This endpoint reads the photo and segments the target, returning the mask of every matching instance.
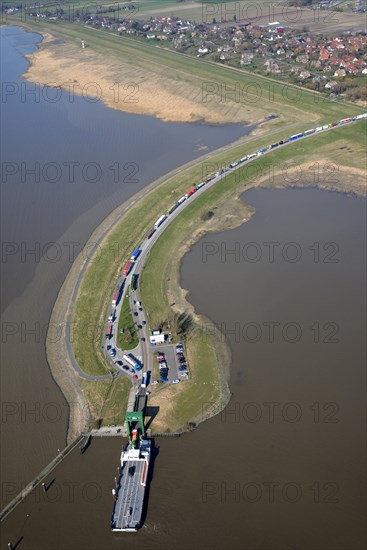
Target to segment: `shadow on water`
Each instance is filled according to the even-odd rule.
[[[151,438],[151,456],[146,488],[144,501],[142,515],[140,529],[144,525],[147,514],[149,501],[150,489],[152,482],[153,482],[155,461],[158,456],[160,451],[160,447],[155,445],[155,440]]]
[[[56,480],[56,478],[53,478],[50,482],[46,483],[42,483],[42,486],[45,492],[47,492],[52,486]]]
[[[8,544],[8,550],[15,550],[17,548],[24,538],[23,534],[14,545],[13,545],[9,543]]]

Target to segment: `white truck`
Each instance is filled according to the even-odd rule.
[[[143,372],[142,376],[141,385],[142,388],[146,388],[147,384],[147,372]]]
[[[154,227],[157,228],[167,219],[167,215],[163,214],[165,215],[160,216],[160,218],[155,222]]]

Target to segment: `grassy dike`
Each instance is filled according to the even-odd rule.
[[[141,296],[148,314],[150,326],[169,325],[174,332],[180,312],[189,312],[191,319],[191,328],[187,334],[188,356],[191,378],[189,382],[158,389],[151,397],[150,404],[160,406],[160,411],[153,424],[154,431],[174,430],[186,426],[189,421],[198,421],[217,411],[230,398],[226,381],[230,361],[228,348],[218,334],[212,336],[213,328],[210,322],[196,316],[179,286],[179,260],[191,244],[206,231],[218,231],[235,226],[249,218],[251,212],[238,198],[240,191],[257,185],[269,175],[269,167],[273,166],[277,173],[286,162],[301,165],[307,161],[320,162],[321,169],[319,181],[309,181],[322,187],[348,191],[348,185],[343,187],[344,177],[340,171],[337,180],[329,183],[324,173],[325,159],[336,163],[338,170],[347,166],[349,172],[364,170],[365,134],[365,121],[294,143],[258,159],[214,186],[192,202],[165,231],[153,248],[141,277]],[[250,140],[218,153],[171,178],[148,194],[125,214],[101,243],[97,257],[88,267],[82,281],[75,305],[74,324],[74,352],[80,367],[88,374],[105,374],[108,368],[100,352],[103,336],[97,327],[102,327],[119,271],[135,246],[158,217],[176,201],[191,184],[202,180],[203,174],[255,150],[269,143],[269,136]],[[98,386],[103,386],[104,396],[107,389],[107,381],[82,382],[94,418],[104,415],[104,424],[117,408],[122,412],[129,386],[111,391],[102,404]],[[95,327],[94,338],[86,340],[86,327]],[[282,132],[271,135],[271,141],[277,141],[287,136]],[[209,210],[215,215],[206,221],[201,220]],[[112,383],[123,384],[119,378]]]

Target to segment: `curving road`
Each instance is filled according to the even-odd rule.
[[[115,318],[113,322],[113,335],[110,341],[106,340],[103,349],[105,356],[116,371],[105,375],[93,376],[85,373],[76,362],[72,348],[69,330],[70,323],[68,323],[67,348],[71,362],[80,377],[90,381],[103,379],[124,374],[131,378],[131,374],[117,365],[116,361],[123,361],[122,356],[125,353],[116,346],[118,327],[118,322],[122,304],[128,290],[130,294],[130,306],[134,321],[144,327],[137,331],[140,338],[138,347],[128,351],[141,360],[144,368],[136,373],[140,381],[143,371],[152,371],[153,363],[152,349],[149,339],[150,334],[148,324],[142,324],[146,318],[143,307],[141,312],[135,302],[139,301],[139,290],[131,291],[130,287],[132,274],[141,274],[151,249],[164,231],[189,204],[211,187],[228,175],[261,156],[273,152],[274,148],[260,153],[256,151],[256,156],[239,164],[233,168],[226,168],[223,173],[218,175],[182,203],[156,230],[152,237],[144,240],[140,248],[141,252],[126,279],[122,294],[116,308]],[[343,127],[345,123],[332,127],[328,127],[296,140],[301,141],[312,138],[313,136]],[[82,279],[89,262],[85,262],[72,296],[74,304]],[[139,193],[138,196],[128,201],[123,213],[127,212],[130,207],[144,197],[146,193]],[[113,359],[107,352],[106,347],[107,343],[116,349],[116,355]],[[111,227],[108,227],[96,243],[97,247]],[[288,141],[276,147],[277,149],[288,146],[294,141]],[[234,147],[234,143],[222,148],[221,151]],[[187,164],[203,162],[202,158]],[[181,172],[185,168],[178,168],[174,173]],[[119,286],[123,282],[123,278],[119,278]],[[353,124],[357,120],[352,120],[348,124]],[[141,337],[145,337],[145,342],[141,341]],[[151,188],[157,188],[160,183]],[[105,327],[107,331],[107,317]],[[68,317],[72,317],[71,311]],[[269,136],[275,132],[271,131]],[[367,117],[366,113],[363,118]],[[134,315],[136,311],[138,315]]]
[[[137,330],[139,337],[139,345],[134,349],[128,351],[142,361],[144,368],[136,373],[140,381],[143,371],[152,371],[153,365],[152,347],[149,340],[150,331],[148,325],[142,323],[146,318],[142,303],[140,309],[136,304],[139,299],[139,291],[131,291],[130,287],[133,274],[141,274],[142,271],[151,249],[164,231],[188,205],[208,189],[217,183],[226,176],[258,158],[274,151],[274,147],[261,153],[257,152],[255,157],[245,161],[233,168],[226,168],[224,172],[218,175],[182,203],[172,214],[168,215],[166,220],[158,227],[152,237],[144,240],[140,248],[141,252],[138,258],[126,279],[124,287],[116,312],[116,318],[113,325],[113,336],[109,343],[116,349],[117,354],[113,360],[106,352],[105,354],[111,364],[125,374],[131,376],[129,372],[116,365],[116,360],[123,361],[122,356],[125,353],[117,347],[116,342],[118,327],[118,322],[122,304],[127,292],[129,292],[130,306],[134,321],[143,326],[143,329]],[[319,134],[345,126],[345,124],[341,124],[340,126],[328,127],[303,137],[297,139],[297,141],[303,140]],[[275,148],[285,147],[295,141],[288,141]],[[120,278],[119,285],[123,283],[123,278]],[[145,342],[141,341],[141,337],[145,337]],[[356,121],[352,121],[347,124],[351,124]],[[137,317],[134,312],[138,313]]]

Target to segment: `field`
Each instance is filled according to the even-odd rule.
[[[236,68],[222,66],[203,59],[193,58],[177,52],[155,47],[148,43],[77,25],[57,22],[53,24],[41,21],[26,24],[33,30],[52,33],[53,37],[64,40],[64,44],[56,43],[49,35],[38,52],[30,56],[32,64],[25,77],[42,84],[49,84],[52,74],[52,83],[65,87],[67,83],[74,82],[76,93],[80,93],[92,83],[98,97],[111,107],[129,112],[153,115],[165,120],[185,122],[204,120],[210,123],[244,122],[255,123],[275,113],[279,118],[270,124],[280,126],[287,124],[337,119],[360,111],[357,107],[343,103],[333,102],[313,92],[264,77],[254,75]],[[85,50],[80,47],[81,39],[85,41]]]
[[[121,425],[124,423],[125,414],[128,396],[131,386],[130,381],[125,377],[121,376],[110,380],[103,380],[91,382],[83,381],[83,386],[84,392],[90,405],[93,422],[92,428],[97,428],[101,425],[107,426],[112,424]]]

